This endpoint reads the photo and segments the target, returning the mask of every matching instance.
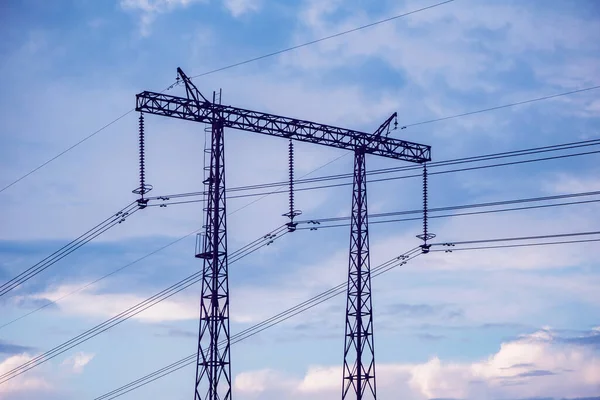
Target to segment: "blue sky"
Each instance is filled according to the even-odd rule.
[[[136,92],[165,90],[174,80],[177,66],[192,76],[432,4],[420,1],[303,0],[280,2],[265,0],[67,0],[60,2],[32,0],[0,4],[0,77],[0,188],[134,107]],[[223,88],[223,103],[371,132],[395,110],[401,126],[480,109],[600,85],[600,6],[594,1],[458,1],[298,50],[197,78],[194,82],[205,94]],[[382,397],[477,399],[573,398],[600,396],[600,279],[598,243],[427,254],[373,280],[378,391]],[[0,281],[8,280],[135,199],[131,192],[137,185],[137,113],[130,113],[87,141],[0,194]],[[195,352],[199,289],[197,285],[0,386],[1,399],[92,399]],[[329,399],[340,395],[345,300],[342,295],[233,346],[234,396],[239,399]],[[199,270],[192,236],[0,330],[0,373],[6,372]],[[346,280],[348,227],[289,234],[230,266],[232,333],[238,332]],[[394,132],[394,137],[432,145],[433,161],[600,138],[600,91],[594,90],[510,108],[416,126]],[[201,227],[202,208],[200,203],[143,210],[0,299],[0,325],[58,298]],[[434,207],[600,190],[597,154],[555,160],[430,176],[430,205]],[[441,242],[599,230],[598,205],[593,203],[517,212],[432,219],[429,226]],[[146,116],[147,178],[156,195],[202,190],[203,125]],[[226,132],[227,183],[229,187],[285,180],[287,175],[287,141],[231,130]],[[285,223],[287,195],[271,195],[246,207],[254,198],[229,199],[229,248],[233,251]],[[371,225],[372,267],[419,245],[420,221]],[[421,205],[421,182],[417,178],[369,184],[370,213],[416,209]],[[317,176],[352,172],[352,157],[339,150],[296,144],[296,176]],[[350,186],[296,193],[296,205],[306,218],[346,216],[350,210]],[[185,399],[193,393],[194,367],[188,367],[121,397]],[[367,169],[395,167],[403,163],[368,157]],[[594,146],[550,155],[597,150]]]

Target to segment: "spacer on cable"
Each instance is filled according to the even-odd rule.
[[[136,194],[141,195],[145,194],[149,192],[153,189],[153,186],[148,184],[144,184],[144,185],[132,191],[132,193]]]

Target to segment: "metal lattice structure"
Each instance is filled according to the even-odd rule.
[[[195,257],[203,259],[203,268],[201,292],[199,333],[198,344],[195,393],[195,399],[231,399],[231,383],[229,301],[226,214],[224,130],[217,111],[212,123],[210,166],[210,173],[205,182],[208,186],[207,202],[205,208],[205,232],[201,246]]]
[[[342,400],[355,394],[357,399],[362,399],[365,392],[376,400],[374,344],[373,335],[373,323],[368,225],[366,173],[365,153],[359,149],[355,151],[352,203],[350,249],[346,313],[342,398]]]
[[[431,150],[429,146],[387,137],[391,123],[397,118],[395,113],[382,124],[373,134],[292,118],[223,105],[216,101],[208,101],[179,68],[178,77],[185,85],[187,98],[146,91],[136,95],[136,111],[202,123],[211,124],[211,157],[209,178],[205,182],[208,186],[208,202],[205,208],[205,234],[196,255],[203,260],[203,275],[195,395],[195,400],[231,400],[231,379],[226,219],[224,128],[231,128],[354,151],[355,155],[349,266],[345,332],[343,387],[342,398],[376,398],[375,369],[369,252],[366,174],[366,154],[417,163],[424,163],[431,160]],[[294,214],[293,203],[290,199],[290,214]]]

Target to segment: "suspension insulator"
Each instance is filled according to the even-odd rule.
[[[427,168],[425,163],[423,169],[423,233],[426,237],[428,233],[428,181]]]
[[[423,253],[428,253],[431,245],[427,243],[429,240],[435,238],[436,235],[428,232],[428,180],[427,167],[425,162],[423,165],[423,234],[416,236],[424,242],[421,246]]]
[[[139,176],[140,184],[139,188],[134,190],[133,193],[140,195],[140,199],[138,199],[138,204],[140,208],[145,208],[149,200],[144,199],[144,194],[148,193],[153,188],[152,185],[147,185],[145,182],[145,146],[144,123],[144,117],[143,113],[140,113],[139,122]]]
[[[293,216],[294,210],[294,154],[293,141],[290,139],[288,147],[289,161],[289,186],[290,190],[289,195],[289,208],[291,217],[293,220],[294,214]]]
[[[140,113],[139,122],[139,156],[140,178],[140,188],[145,188],[145,157],[144,138],[145,140],[144,133],[144,117],[143,113]],[[142,191],[142,199],[144,193]]]
[[[289,233],[296,230],[297,223],[294,222],[294,217],[301,215],[301,210],[294,210],[294,151],[293,142],[290,138],[288,147],[289,169],[289,212],[282,215],[289,218],[290,222],[287,224]]]

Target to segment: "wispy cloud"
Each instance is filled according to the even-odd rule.
[[[120,5],[123,9],[137,11],[140,15],[140,34],[143,36],[149,36],[151,33],[151,26],[159,14],[169,12],[179,8],[185,8],[194,3],[201,2],[205,2],[208,0],[120,0]]]
[[[79,352],[69,357],[62,362],[62,365],[68,366],[73,373],[78,374],[82,373],[85,366],[91,362],[95,355],[90,353]]]
[[[92,287],[69,296],[60,301],[59,308],[64,315],[72,315],[90,318],[100,318],[112,317],[137,304],[149,297],[130,293],[107,293],[99,292]],[[163,301],[133,317],[137,320],[150,323],[195,319],[199,316],[196,301],[188,301],[180,297],[176,299],[170,299]],[[55,301],[72,292],[77,287],[64,285],[50,291],[31,295],[30,297]]]
[[[239,17],[245,14],[258,11],[262,5],[262,0],[224,0],[224,4],[234,17]]]
[[[42,396],[50,398],[55,394],[57,388],[45,376],[37,371],[32,373],[18,376],[0,385],[0,398],[9,400],[31,398],[26,396],[31,396],[35,397]],[[14,355],[0,362],[0,374],[4,374],[32,359],[33,357],[26,354]]]

